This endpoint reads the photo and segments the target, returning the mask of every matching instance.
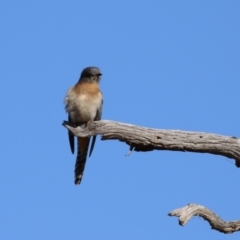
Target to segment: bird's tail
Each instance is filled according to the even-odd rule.
[[[75,185],[80,184],[82,179],[85,166],[87,158],[88,149],[90,138],[88,137],[84,137],[86,138],[78,138],[78,150],[77,157],[75,165]]]

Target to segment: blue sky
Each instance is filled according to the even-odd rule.
[[[83,68],[89,66],[98,66],[103,73],[101,88],[104,95],[103,119],[118,121],[153,128],[208,132],[240,137],[239,119],[240,87],[240,0],[189,1],[161,1],[157,0],[149,1],[96,1],[1,1],[0,6],[0,46],[0,81],[2,114],[0,119],[1,131],[0,142],[1,148],[0,155],[1,163],[0,176],[1,186],[0,225],[0,238],[5,240],[26,239],[85,239],[89,240],[128,239],[239,239],[239,233],[227,235],[211,230],[209,224],[196,216],[184,227],[179,227],[177,218],[166,216],[170,211],[190,203],[198,203],[210,208],[226,221],[240,219],[238,183],[240,179],[240,169],[235,168],[234,161],[220,156],[205,154],[158,151],[143,153],[134,152],[127,158],[128,146],[117,141],[102,141],[98,138],[93,154],[88,160],[82,185],[75,187],[73,175],[75,156],[71,154],[66,129],[61,126],[62,121],[67,119],[63,102],[67,89],[76,83]]]

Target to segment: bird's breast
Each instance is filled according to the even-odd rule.
[[[93,121],[96,116],[98,110],[101,106],[102,102],[102,97],[101,92],[95,93],[96,94],[82,93],[80,94],[73,91],[70,91],[67,95],[65,99],[67,112],[69,113],[72,121],[77,124],[82,123],[86,123],[89,121]]]

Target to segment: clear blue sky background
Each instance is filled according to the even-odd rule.
[[[68,88],[76,83],[83,68],[91,65],[98,66],[103,72],[101,87],[104,94],[103,119],[114,120],[152,128],[200,131],[240,137],[240,119],[239,115],[240,89],[240,0],[225,1],[221,0],[205,1],[179,0],[165,1],[125,1],[96,0],[88,1],[10,1],[0,2],[0,45],[0,86],[1,116],[0,157],[1,161],[0,176],[1,187],[0,222],[0,239],[8,240],[31,239],[82,239],[87,240],[140,239],[240,239],[240,233],[225,235],[211,229],[207,222],[195,216],[185,227],[178,226],[178,218],[166,216],[170,211],[190,203],[201,204],[213,210],[226,221],[240,219],[239,194],[240,170],[235,167],[234,161],[220,156],[205,154],[158,151],[143,153],[134,152],[127,158],[128,146],[117,141],[102,141],[98,138],[92,157],[88,160],[82,184],[76,187],[73,182],[75,156],[71,154],[66,129],[60,124],[68,118],[64,110],[63,99]]]

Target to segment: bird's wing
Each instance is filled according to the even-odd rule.
[[[74,136],[69,130],[68,132],[69,140],[71,151],[74,155]],[[68,115],[68,119],[70,123],[72,122],[71,119],[70,115]]]
[[[94,120],[94,121],[98,121],[101,120],[102,113],[103,99],[101,105],[97,110],[96,116]],[[93,136],[92,138],[91,145],[89,153],[89,157],[90,157],[94,148],[95,143],[96,139],[96,136]]]

